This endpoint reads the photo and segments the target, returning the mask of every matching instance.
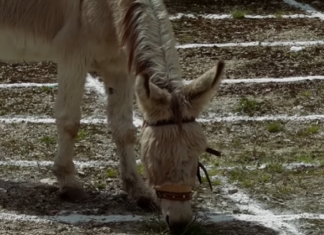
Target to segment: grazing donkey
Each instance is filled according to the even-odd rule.
[[[75,177],[73,160],[74,140],[78,132],[81,117],[80,108],[87,71],[97,71],[102,75],[106,92],[108,96],[107,107],[108,124],[112,131],[112,136],[117,148],[117,153],[120,159],[120,170],[124,190],[140,204],[145,205],[154,197],[160,206],[165,219],[172,231],[187,226],[192,219],[191,205],[191,192],[194,187],[198,164],[198,157],[206,148],[206,139],[201,127],[195,120],[220,84],[224,64],[222,62],[193,82],[185,85],[181,79],[181,71],[174,36],[167,12],[162,0],[0,0],[0,59],[10,61],[55,61],[58,66],[58,93],[55,103],[55,109],[59,149],[54,161],[53,171],[58,180],[61,196],[72,201],[86,198],[82,186]],[[136,132],[133,122],[133,110],[132,103],[135,92],[140,109],[145,119],[141,139],[141,154],[150,189],[145,184],[137,171],[134,148]],[[152,198],[151,190],[156,191]]]

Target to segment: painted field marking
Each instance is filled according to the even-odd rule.
[[[74,212],[64,211],[64,215],[60,214],[52,216],[39,216],[23,214],[7,213],[0,213],[0,220],[11,221],[29,222],[38,223],[65,223],[69,224],[74,225],[91,222],[95,222],[99,224],[117,222],[139,222],[145,219],[150,218],[150,216],[136,215],[89,215],[81,214]],[[269,226],[276,222],[286,228],[288,224],[283,221],[292,221],[300,219],[307,219],[320,220],[324,219],[324,214],[309,214],[311,213],[280,215],[269,215],[266,211],[262,210],[259,212],[263,212],[267,214],[259,215],[235,214],[210,214],[206,213],[205,216],[207,216],[210,222],[232,221],[235,219],[241,220],[249,222],[256,222],[265,223]],[[294,228],[290,228],[290,231],[294,231]],[[299,232],[294,234],[300,234]]]
[[[227,197],[233,201],[239,209],[241,211],[246,211],[254,215],[253,217],[257,218],[260,223],[265,226],[281,232],[287,231],[296,235],[302,235],[295,226],[289,223],[285,222],[284,217],[279,217],[270,210],[264,209],[263,206],[254,200],[248,195],[241,190],[235,187],[237,190],[237,192],[233,194],[227,194]],[[223,183],[223,185],[227,185],[222,189],[227,191],[234,186],[228,183],[227,179],[223,177],[219,177]],[[243,216],[239,214],[237,218],[244,217],[244,214]],[[244,220],[249,218],[245,216]]]
[[[218,48],[227,47],[254,47],[261,46],[265,47],[286,46],[309,46],[320,45],[324,45],[324,41],[322,40],[318,40],[314,41],[284,41],[266,42],[256,41],[252,42],[228,43],[199,43],[189,44],[177,45],[176,47],[180,49],[185,49],[200,48],[207,47],[205,48],[212,47],[220,47]]]
[[[40,160],[42,161],[32,160],[1,160],[0,162],[0,166],[8,166],[29,167],[50,167],[54,165],[53,161],[46,161]],[[84,161],[77,161],[73,160],[74,164],[77,168],[102,168],[108,166],[118,166],[119,162],[118,161],[106,160],[101,160],[103,161],[98,160],[92,161],[94,160]]]
[[[319,18],[322,20],[324,20],[324,14],[318,11],[314,8],[307,4],[300,3],[294,0],[284,0],[284,2],[290,5],[305,11],[306,12],[311,16]]]
[[[182,18],[187,18],[198,19],[202,18],[203,19],[217,20],[228,19],[233,19],[232,15],[228,14],[191,14],[179,13],[174,15],[170,15],[169,19],[172,21],[181,19]],[[292,19],[311,18],[319,18],[319,16],[312,14],[309,15],[305,14],[292,14],[290,15],[280,15],[280,18],[286,19]],[[243,16],[248,19],[268,19],[279,18],[277,15],[251,15],[247,14]]]
[[[30,168],[37,167],[48,167],[53,166],[53,161],[35,160],[13,160],[7,159],[9,160],[0,160],[0,166],[14,166]],[[108,160],[100,160],[78,161],[73,161],[77,168],[101,168],[109,166],[118,166],[120,161],[115,161],[106,159]],[[314,168],[319,167],[322,165],[319,163],[290,162],[292,163],[286,163],[281,165],[287,170],[291,170],[301,168]],[[269,164],[263,164],[259,166],[253,165],[246,165],[244,169],[251,170],[261,170],[266,168]],[[239,168],[238,166],[230,166],[226,167],[220,166],[216,169],[223,170],[233,170]],[[207,171],[215,167],[211,165],[205,164]],[[139,159],[135,161],[139,166],[141,162]],[[104,155],[102,159],[106,158]],[[211,176],[212,178],[215,176]]]
[[[228,123],[249,121],[249,122],[253,121],[257,122],[270,121],[289,121],[300,122],[320,120],[324,120],[324,115],[309,115],[299,116],[295,115],[291,116],[287,115],[270,115],[250,117],[251,116],[237,116],[235,115],[233,116],[217,117],[214,115],[209,115],[209,117],[205,119],[197,119],[198,122],[205,123],[225,122]],[[8,124],[15,123],[21,123],[44,124],[55,124],[55,119],[48,117],[31,116],[27,117],[0,117],[0,123]],[[99,124],[107,124],[107,120],[104,118],[90,118],[88,119],[81,119],[81,123],[84,124],[94,125]],[[135,117],[133,122],[136,127],[142,127],[142,119]]]
[[[222,84],[221,85],[231,84],[246,83],[246,84],[253,83],[290,83],[303,81],[324,80],[324,76],[322,75],[316,75],[312,76],[301,76],[291,77],[273,78],[269,77],[259,78],[237,79],[226,79],[222,80]],[[57,86],[57,83],[14,83],[10,84],[0,84],[0,89],[20,88],[41,87],[53,87]],[[104,95],[105,94],[104,90],[103,85],[100,81],[95,78],[90,77],[95,81],[86,84],[86,87],[91,88],[92,88],[99,93],[98,94]],[[193,81],[191,80],[184,80],[184,83],[188,84],[189,83]]]

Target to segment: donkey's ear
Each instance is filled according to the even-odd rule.
[[[137,99],[142,107],[145,108],[149,108],[154,107],[154,108],[163,106],[167,106],[170,104],[172,97],[170,93],[163,89],[162,89],[150,82],[150,78],[148,74],[144,73],[141,74],[140,74],[136,77],[135,88],[135,92]]]
[[[222,76],[225,65],[223,61],[219,61],[217,65],[205,73],[197,79],[188,84],[184,88],[184,93],[190,105],[189,110],[190,108],[192,113],[193,111],[193,115],[198,116],[202,112],[205,105],[209,102],[212,97],[214,93],[220,85],[222,78]]]

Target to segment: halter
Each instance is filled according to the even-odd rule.
[[[156,192],[157,197],[161,199],[165,199],[175,201],[190,201],[192,198],[192,187],[189,185],[165,185],[161,186],[155,186],[154,188]],[[154,127],[158,126],[173,125],[177,124],[174,120],[170,119],[171,120],[161,120],[154,123],[150,123],[144,120],[142,127],[142,129],[144,129],[149,126],[153,126]],[[198,161],[197,174],[197,178],[201,185],[202,182],[200,172],[200,168],[204,171],[206,178],[209,184],[210,189],[212,192],[212,186],[208,173],[206,169],[202,163]],[[206,152],[216,156],[221,156],[220,152],[211,148],[207,147],[205,151]],[[184,119],[183,118],[182,123],[189,123],[196,122],[195,118],[190,118],[188,119]]]

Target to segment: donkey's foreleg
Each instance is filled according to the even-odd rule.
[[[56,100],[55,107],[56,121],[58,133],[58,153],[55,158],[53,171],[56,176],[57,177],[60,189],[60,195],[67,200],[73,201],[85,199],[86,196],[81,185],[77,180],[75,176],[75,170],[73,161],[74,147],[74,140],[78,132],[80,123],[81,113],[80,109],[84,87],[86,74],[86,70],[77,64],[62,63],[58,63],[58,94]]]
[[[151,207],[152,205],[151,195],[142,178],[139,174],[138,171],[135,159],[134,145],[136,141],[136,129],[133,123],[133,103],[134,97],[133,93],[134,77],[128,77],[127,72],[105,72],[105,86],[108,97],[107,112],[109,129],[111,129],[112,135],[117,148],[117,153],[120,159],[120,170],[123,188],[128,194],[131,197],[136,200],[138,205],[142,207]]]

